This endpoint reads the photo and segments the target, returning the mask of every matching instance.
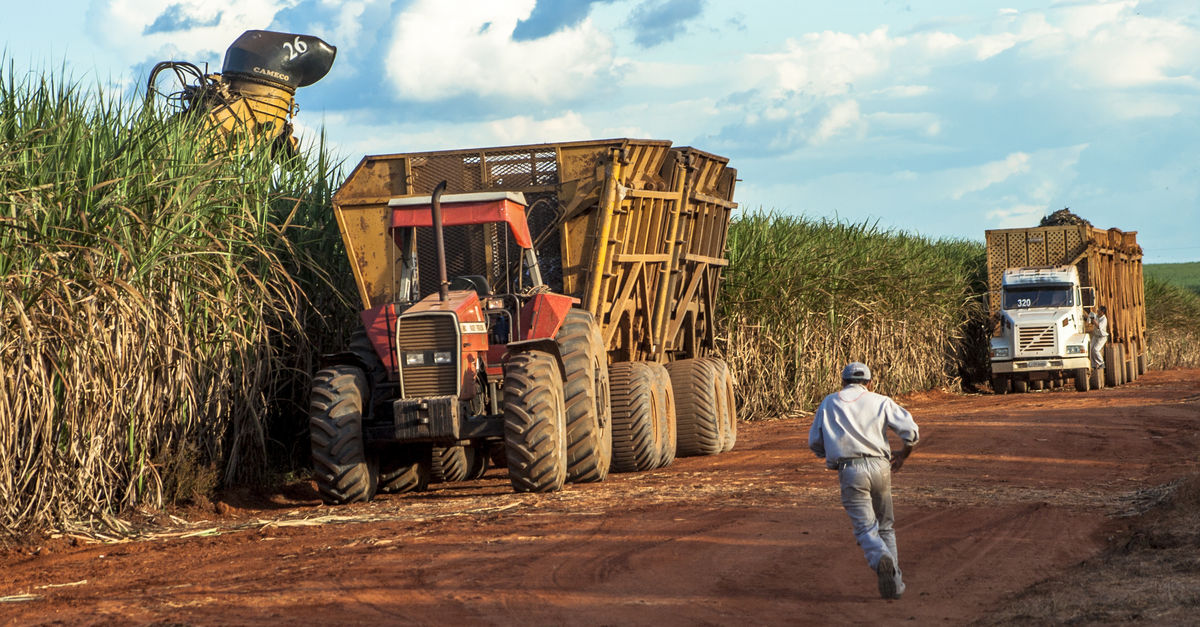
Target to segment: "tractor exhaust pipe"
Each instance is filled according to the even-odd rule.
[[[436,253],[438,261],[439,300],[445,303],[448,299],[449,285],[447,269],[443,227],[443,222],[440,199],[447,186],[447,181],[443,180],[435,188],[432,195],[431,211],[434,230]]]

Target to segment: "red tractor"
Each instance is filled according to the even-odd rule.
[[[599,329],[591,314],[577,307],[579,300],[551,292],[543,281],[525,215],[526,203],[522,193],[496,192],[444,195],[444,181],[431,196],[394,198],[388,202],[386,233],[397,254],[387,261],[398,298],[362,312],[363,330],[353,337],[346,352],[325,356],[313,383],[310,408],[311,445],[315,476],[322,499],[329,504],[370,500],[376,493],[422,490],[431,482],[481,477],[490,462],[506,464],[511,483],[516,491],[542,492],[560,489],[565,482],[601,481],[608,474],[612,450],[607,361]],[[454,269],[477,271],[448,278],[446,231],[456,227]],[[421,276],[420,259],[437,266],[437,284]],[[487,248],[485,268],[460,262]]]

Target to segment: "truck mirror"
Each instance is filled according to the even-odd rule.
[[[1091,287],[1081,287],[1081,294],[1082,306],[1085,308],[1091,308],[1095,306],[1095,290]]]

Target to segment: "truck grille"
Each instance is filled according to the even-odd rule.
[[[397,333],[398,360],[400,366],[404,398],[421,398],[433,396],[457,396],[459,392],[459,340],[457,319],[454,315],[437,314],[420,316],[400,317]],[[405,366],[405,353],[421,352],[425,354],[425,366]],[[449,364],[433,364],[433,353],[439,351],[449,351],[453,357]]]
[[[1055,326],[1050,324],[1045,326],[1022,326],[1017,329],[1018,349],[1021,353],[1043,353],[1048,352],[1053,353],[1055,348]]]

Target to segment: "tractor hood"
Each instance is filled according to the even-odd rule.
[[[336,48],[313,36],[257,30],[251,30],[243,33],[227,50],[222,71],[224,75],[263,81],[283,86],[291,90],[313,84],[322,78],[329,72],[336,54]]]

